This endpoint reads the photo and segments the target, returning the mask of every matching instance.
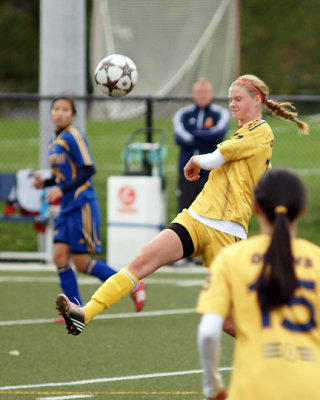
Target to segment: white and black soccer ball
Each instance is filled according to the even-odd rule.
[[[120,97],[126,95],[133,89],[137,82],[138,75],[135,63],[127,56],[117,54],[113,54],[106,57],[99,62],[95,71],[94,78],[97,86],[102,93],[114,97]]]

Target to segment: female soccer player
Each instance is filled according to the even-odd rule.
[[[259,221],[261,233],[247,240],[223,249],[211,266],[208,280],[199,296],[197,310],[202,315],[198,330],[198,344],[201,361],[204,369],[203,384],[204,392],[208,400],[222,400],[227,398],[220,375],[217,369],[219,364],[220,338],[223,320],[233,310],[237,336],[229,396],[229,400],[271,400],[283,400],[302,399],[315,400],[319,398],[320,324],[320,248],[314,244],[296,237],[296,220],[303,213],[306,203],[305,189],[300,179],[292,171],[281,169],[274,169],[264,175],[254,190],[255,203],[254,207]]]
[[[91,177],[95,172],[94,162],[90,153],[86,136],[71,124],[76,114],[75,104],[73,98],[68,96],[61,96],[54,99],[51,106],[51,117],[56,130],[55,135],[51,140],[49,146],[49,161],[52,172],[52,178],[45,180],[36,176],[33,181],[36,188],[43,188],[49,186],[53,186],[46,195],[46,200],[50,203],[60,198],[60,212],[55,221],[54,248],[54,259],[57,269],[61,287],[68,298],[73,299],[79,304],[83,304],[81,298],[75,273],[70,264],[72,258],[77,270],[86,274],[92,275],[104,281],[117,272],[103,261],[92,259],[92,253],[101,252],[101,244],[99,235],[100,217],[100,212],[95,191],[92,184]],[[130,294],[136,305],[136,311],[140,311],[144,302],[144,281]],[[140,290],[139,301],[136,296]]]
[[[268,99],[268,89],[265,83],[254,75],[243,75],[233,82],[229,90],[229,106],[231,113],[239,122],[239,127],[231,138],[219,144],[214,152],[192,157],[185,166],[185,177],[190,180],[198,180],[201,167],[210,170],[209,178],[202,191],[189,208],[182,211],[167,228],[161,232],[141,250],[140,254],[125,268],[105,282],[92,297],[91,301],[82,308],[76,307],[63,295],[57,296],[57,308],[64,318],[69,332],[77,335],[83,330],[84,326],[98,314],[124,297],[140,279],[150,274],[162,266],[186,257],[202,256],[204,265],[208,266],[222,247],[247,237],[248,224],[252,213],[252,192],[255,185],[270,165],[274,138],[271,128],[262,118],[262,110],[264,105],[276,115],[295,122],[303,133],[307,132],[307,125],[297,119],[295,112],[288,110],[289,103],[278,103]]]

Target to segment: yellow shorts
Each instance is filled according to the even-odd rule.
[[[186,228],[192,240],[194,247],[194,252],[191,256],[193,257],[198,256],[202,256],[204,266],[209,267],[211,263],[221,249],[240,240],[240,238],[214,229],[205,225],[192,217],[188,211],[185,208],[171,223],[178,223]]]

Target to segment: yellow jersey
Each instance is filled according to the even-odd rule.
[[[266,121],[260,120],[253,120],[240,128],[227,140],[221,143],[217,146],[221,152],[226,162],[218,168],[211,171],[208,180],[203,189],[189,208],[199,215],[213,219],[237,222],[243,226],[247,233],[249,221],[252,213],[252,207],[253,189],[263,174],[271,165],[271,158],[274,139],[273,133]]]
[[[292,239],[292,250],[294,255],[295,271],[299,286],[287,304],[270,312],[262,311],[257,301],[256,282],[263,264],[263,257],[270,243],[270,236],[261,234],[222,249],[211,266],[208,280],[199,296],[197,308],[198,313],[215,313],[227,318],[232,309],[236,327],[236,340],[232,374],[229,393],[231,400],[301,400],[320,400],[320,248],[314,244],[299,238]]]

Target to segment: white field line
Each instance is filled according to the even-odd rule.
[[[197,370],[180,371],[159,373],[128,376],[107,378],[101,378],[82,380],[66,382],[45,383],[39,384],[22,385],[12,386],[6,386],[0,387],[0,390],[12,390],[32,388],[51,387],[65,386],[82,385],[92,384],[99,383],[106,383],[110,382],[123,381],[143,379],[149,379],[161,377],[184,375],[199,374],[203,372],[201,368]],[[227,371],[233,369],[230,367],[223,367],[218,369],[220,371]]]
[[[30,271],[56,272],[56,267],[52,264],[31,263],[27,262],[26,263],[20,262],[15,263],[11,262],[0,262],[0,271]],[[206,267],[200,266],[189,265],[184,267],[182,266],[164,266],[155,271],[152,275],[164,273],[175,273],[198,274],[205,274],[209,271]]]
[[[57,396],[51,397],[53,396],[48,397],[44,397],[36,398],[36,400],[63,400],[88,398],[92,398],[95,396],[93,395],[69,395],[67,396]]]
[[[100,320],[109,319],[137,318],[154,317],[170,315],[175,315],[188,314],[195,313],[195,309],[191,308],[189,309],[178,309],[170,310],[148,311],[144,311],[137,313],[129,313],[107,314],[101,314],[96,317],[95,320],[102,319]],[[32,325],[37,324],[42,324],[51,323],[55,322],[53,318],[49,319],[32,319],[20,320],[4,321],[0,321],[0,327],[3,326]]]
[[[162,285],[172,285],[180,287],[186,287],[201,286],[205,283],[205,279],[156,279],[148,278],[144,280],[149,284]],[[41,277],[19,276],[0,276],[0,283],[58,283],[58,277]],[[84,285],[98,285],[102,283],[94,278],[79,278],[78,280],[79,284]]]
[[[1,262],[0,265],[0,271],[29,271],[27,272],[35,271],[52,272],[56,271],[56,270],[55,266],[51,264],[33,263],[25,262],[27,263],[19,262]]]
[[[316,175],[320,174],[320,168],[303,169],[298,169],[300,168],[294,170],[297,172],[295,173],[306,176],[312,175]]]

